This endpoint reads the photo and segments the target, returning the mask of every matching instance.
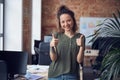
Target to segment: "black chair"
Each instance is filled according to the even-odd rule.
[[[35,40],[34,43],[34,47],[35,55],[32,57],[33,61],[32,60],[33,63],[32,64],[47,65],[48,65],[52,62],[51,61],[49,54],[50,42],[44,42],[40,40]]]
[[[38,64],[38,59],[40,50],[39,52],[39,46],[40,42],[43,42],[40,40],[34,40],[34,49],[35,53],[36,54],[32,55],[32,64]]]
[[[0,80],[7,80],[7,66],[5,61],[1,60],[0,61]]]
[[[51,61],[49,54],[50,48],[50,43],[48,42],[41,42],[39,45],[39,53],[38,64],[41,65],[48,65],[52,62]]]

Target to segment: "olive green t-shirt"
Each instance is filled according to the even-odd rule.
[[[79,74],[79,63],[77,63],[77,55],[79,51],[80,48],[79,47],[78,45],[77,47],[76,40],[78,37],[79,39],[81,34],[80,33],[76,33],[72,38],[70,38],[63,33],[57,33],[56,36],[57,39],[58,37],[59,41],[57,47],[57,60],[52,62],[50,65],[48,73],[48,77],[51,78],[51,77],[55,77],[59,76],[63,74]]]

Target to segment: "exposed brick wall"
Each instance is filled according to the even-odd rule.
[[[60,6],[61,5],[65,5],[69,7],[69,8],[75,12],[75,15],[78,26],[79,26],[79,21],[80,17],[112,17],[112,13],[116,13],[116,9],[119,9],[120,11],[120,0],[42,0],[42,39],[44,35],[48,35],[49,34],[53,31],[56,31],[56,24],[57,26],[56,22],[57,24],[56,18],[56,14],[57,10]]]
[[[29,55],[28,58],[28,63],[31,63],[31,31],[32,23],[31,25],[32,21],[31,23],[32,19],[32,15],[31,17],[32,13],[32,0],[23,0],[23,51],[27,51]]]

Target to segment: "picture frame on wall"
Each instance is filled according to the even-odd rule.
[[[91,47],[92,45],[93,44],[88,42],[93,38],[91,37],[87,38],[89,36],[95,33],[95,31],[100,27],[97,27],[97,25],[103,22],[106,18],[100,17],[80,17],[80,24],[79,29],[80,33],[84,34],[86,38],[86,43],[85,42],[86,47],[92,48]]]

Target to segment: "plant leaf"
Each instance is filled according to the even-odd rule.
[[[120,21],[119,20],[120,18],[116,18],[118,17],[113,13],[113,15],[116,21],[116,26],[117,24],[120,29]]]
[[[115,49],[111,51],[104,58],[102,62],[102,67],[101,67],[101,70],[102,72],[101,72],[101,79],[102,77],[107,77],[107,79],[106,80],[111,80],[113,78],[116,79],[120,73],[120,68],[119,67],[120,66],[120,49]],[[106,72],[106,74],[102,75],[104,73]],[[106,71],[107,71],[107,72]],[[109,73],[109,74],[108,73]],[[105,75],[105,76],[104,76]]]
[[[118,16],[119,19],[120,17],[120,12],[117,8]]]

